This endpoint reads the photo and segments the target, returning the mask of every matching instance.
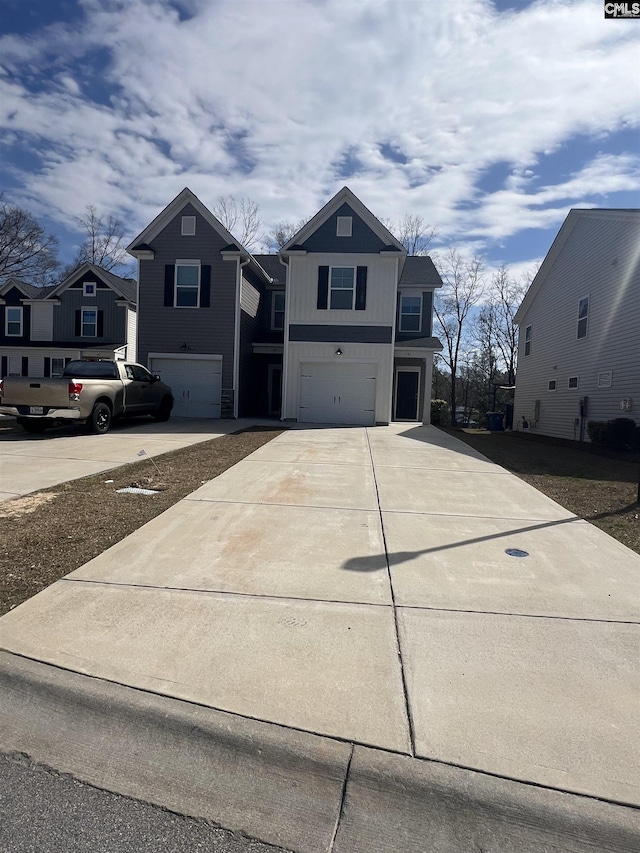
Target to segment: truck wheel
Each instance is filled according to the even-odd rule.
[[[170,397],[164,397],[153,416],[156,422],[167,422],[170,418],[173,405]]]
[[[18,422],[27,433],[34,434],[40,434],[46,429],[47,425],[46,421],[42,420],[24,419],[19,419]]]
[[[91,414],[87,422],[90,432],[97,434],[103,434],[108,431],[111,423],[112,415],[111,410],[107,404],[102,402],[99,402],[95,404]]]

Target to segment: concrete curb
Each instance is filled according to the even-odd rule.
[[[634,809],[362,747],[156,695],[81,675],[0,651],[0,751],[25,753],[33,760],[102,788],[196,817],[302,853],[371,853],[386,850],[396,853],[480,853],[544,853],[548,851],[627,853],[640,849],[640,811]]]

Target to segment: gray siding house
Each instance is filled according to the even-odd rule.
[[[10,279],[0,287],[0,372],[2,376],[13,375],[44,377],[59,375],[67,361],[88,356],[136,360],[136,285],[134,281],[117,276],[90,263],[84,263],[57,286],[37,287],[17,279]]]
[[[127,248],[139,261],[138,344],[140,359],[174,388],[175,415],[205,417],[269,416],[304,422],[376,424],[393,420],[428,420],[433,354],[442,347],[432,335],[433,291],[442,283],[429,257],[406,257],[405,249],[346,186],[317,213],[277,255],[250,255],[188,188],[182,191]]]
[[[514,410],[514,428],[572,440],[588,440],[586,425],[589,420],[607,420],[618,417],[630,417],[640,423],[640,222],[640,210],[576,209],[570,211],[515,317],[519,327],[519,348]]]

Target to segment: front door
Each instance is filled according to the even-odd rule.
[[[420,368],[399,368],[396,372],[395,420],[419,420],[418,411],[420,377]]]
[[[278,364],[270,364],[268,367],[268,415],[278,417],[281,415],[282,393],[282,365]]]

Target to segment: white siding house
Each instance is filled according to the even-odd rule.
[[[588,440],[586,425],[589,420],[607,420],[618,417],[630,417],[640,424],[640,210],[576,209],[570,211],[515,317],[520,332],[514,412],[514,428],[567,439]]]

